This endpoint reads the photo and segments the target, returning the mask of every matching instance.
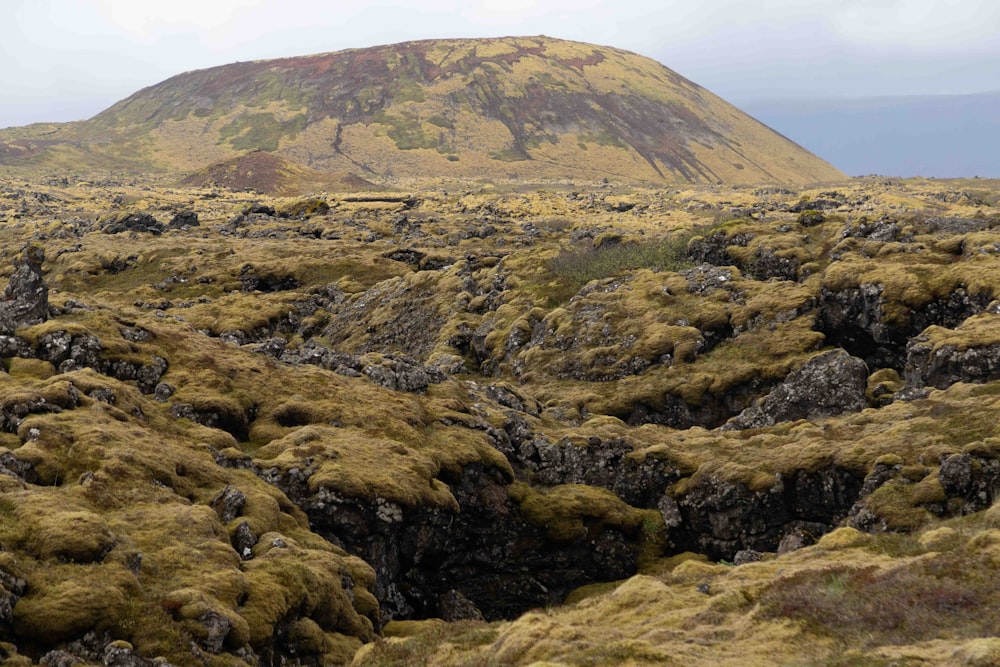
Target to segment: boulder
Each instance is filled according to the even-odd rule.
[[[44,249],[35,245],[28,245],[14,261],[14,271],[4,292],[3,300],[0,304],[0,335],[11,335],[17,327],[29,326],[46,321],[49,317],[48,288],[42,275],[42,263],[44,259]]]
[[[955,345],[943,345],[936,348],[923,337],[919,337],[912,340],[907,346],[907,358],[903,373],[908,388],[933,387],[939,389],[944,389],[958,382],[975,383],[985,383],[1000,379],[1000,344],[988,344],[960,349]]]
[[[151,233],[155,235],[162,234],[167,227],[147,213],[132,213],[124,212],[104,217],[98,221],[101,231],[106,234],[115,234],[127,232],[136,232]]]
[[[864,361],[850,355],[841,348],[820,354],[792,373],[779,385],[766,396],[724,424],[721,430],[738,430],[770,426],[780,422],[801,419],[818,419],[863,409],[867,406],[865,397],[868,369]]]
[[[168,224],[169,227],[175,229],[182,229],[185,227],[195,227],[200,226],[198,213],[188,210],[182,210],[175,213]]]

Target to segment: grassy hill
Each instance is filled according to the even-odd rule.
[[[0,163],[143,169],[176,173],[196,171],[254,150],[266,151],[305,168],[360,177],[390,185],[411,179],[566,180],[666,183],[805,183],[839,179],[843,174],[692,82],[652,60],[617,49],[542,37],[423,41],[295,58],[238,63],[182,74],[142,90],[91,119],[78,124],[17,129],[0,134]]]

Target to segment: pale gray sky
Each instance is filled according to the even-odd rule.
[[[1000,90],[1000,2],[988,0],[457,0],[324,2],[313,0],[0,0],[0,126],[87,118],[138,89],[184,71],[252,59],[300,55],[425,38],[545,35],[619,47],[653,58],[736,104],[762,98],[961,93]]]

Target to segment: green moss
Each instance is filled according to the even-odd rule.
[[[645,518],[644,512],[630,506],[606,489],[581,485],[561,485],[546,491],[534,489],[522,483],[515,483],[510,488],[510,497],[516,502],[530,524],[546,531],[549,538],[558,541],[570,541],[582,539],[606,526],[618,528],[632,533],[641,527]]]
[[[437,132],[428,131],[417,114],[407,111],[395,114],[379,111],[374,117],[374,121],[387,127],[385,132],[393,141],[399,150],[431,149],[439,146],[439,136]]]
[[[271,113],[263,112],[259,113],[248,113],[238,116],[227,125],[222,127],[219,132],[219,143],[228,143],[234,150],[261,150],[271,152],[278,150],[282,138],[294,138],[296,134],[305,128],[306,118],[304,114],[297,115],[286,121],[280,121]]]
[[[373,636],[372,620],[358,614],[355,603],[341,585],[341,576],[358,574],[358,569],[337,555],[302,550],[286,537],[272,533],[261,536],[261,546],[269,546],[246,564],[246,575],[249,589],[241,614],[248,624],[249,640],[253,646],[266,647],[272,638],[274,627],[294,609],[301,617],[311,619],[316,626],[326,632],[339,632],[369,641]],[[357,604],[371,607],[371,595],[366,593]],[[369,569],[366,579],[372,579]]]
[[[678,271],[691,265],[686,256],[687,236],[681,235],[665,239],[643,241],[607,242],[607,235],[597,238],[591,246],[563,251],[548,261],[545,268],[558,280],[559,292],[552,295],[553,300],[559,300],[566,295],[573,295],[586,283],[641,269],[650,269],[658,271]]]
[[[325,200],[317,198],[306,198],[289,202],[281,206],[277,210],[278,214],[285,217],[307,219],[316,216],[327,214],[330,210],[330,206]]]
[[[427,122],[438,127],[450,130],[454,130],[455,126],[452,121],[442,115],[432,115],[427,120]]]
[[[527,160],[530,158],[522,151],[515,148],[508,148],[498,151],[493,151],[488,154],[488,157],[493,160],[504,162],[518,162]]]
[[[13,611],[13,628],[18,637],[44,645],[48,645],[78,637],[91,630],[119,633],[130,608],[128,601],[130,597],[141,595],[136,577],[122,566],[110,565],[66,566],[49,570],[43,578],[32,577],[29,592],[19,600]],[[91,573],[100,575],[91,578]]]
[[[922,501],[929,499],[939,499],[939,494],[934,493],[929,496],[925,493],[919,493],[915,485],[902,483],[897,481],[890,481],[880,487],[866,498],[866,505],[875,515],[884,520],[891,529],[913,531],[925,525],[933,519],[929,512],[917,504]]]
[[[627,147],[619,135],[605,127],[593,132],[587,132],[577,135],[577,139],[585,148],[586,144],[591,143],[597,144],[603,146],[609,146],[621,148]]]
[[[111,532],[106,521],[98,515],[88,511],[57,511],[36,517],[32,520],[22,514],[21,521],[30,521],[34,524],[28,532],[27,548],[40,559],[56,558],[65,561],[85,564],[101,560],[117,541]]]

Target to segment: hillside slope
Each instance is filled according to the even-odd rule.
[[[844,174],[697,85],[652,60],[617,49],[542,37],[423,41],[294,58],[238,63],[182,74],[134,94],[86,122],[18,142],[0,135],[0,160],[19,161],[41,150],[43,163],[56,164],[71,157],[75,163],[110,164],[190,172],[253,150],[272,152],[292,162],[318,170],[356,175],[389,183],[415,177],[506,179],[603,179],[652,182],[801,183],[843,179]]]

